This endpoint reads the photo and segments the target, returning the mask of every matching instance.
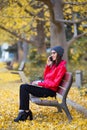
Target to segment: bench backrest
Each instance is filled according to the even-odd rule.
[[[71,72],[66,72],[59,86],[58,85],[58,89],[57,93],[58,93],[64,97],[65,99],[67,95],[70,88],[72,84],[73,79],[72,74]]]

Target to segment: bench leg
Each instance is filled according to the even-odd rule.
[[[67,106],[68,105],[64,103],[63,102],[62,107],[65,112],[67,116],[69,121],[73,120],[72,119],[72,117]]]
[[[58,104],[57,106],[58,112],[62,112],[62,110],[60,106]]]

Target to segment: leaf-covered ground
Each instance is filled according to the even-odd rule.
[[[19,87],[22,82],[21,81],[19,75],[15,74],[12,74],[11,72],[4,68],[3,64],[1,62],[0,65],[0,130],[65,130],[87,130],[87,118],[85,118],[82,114],[77,112],[75,109],[70,106],[69,105],[69,109],[73,118],[72,122],[69,123],[67,118],[65,114],[66,113],[57,113],[57,109],[55,108],[47,107],[43,106],[39,106],[32,103],[30,105],[31,111],[32,109],[34,119],[31,121],[27,120],[24,122],[15,123],[13,120],[17,116],[18,112],[19,96]],[[82,92],[83,95],[81,97],[79,90],[74,87],[72,87],[69,94],[69,98],[77,102],[81,105],[83,105],[86,109],[87,107],[87,95],[84,94],[84,89]]]

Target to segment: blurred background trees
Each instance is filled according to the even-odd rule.
[[[6,0],[2,1],[2,0],[0,2],[0,43],[1,45],[6,42],[8,43],[10,48],[15,44],[16,48],[17,55],[16,60],[20,63],[23,59],[23,61],[27,61],[34,53],[33,51],[35,47],[37,52],[36,55],[35,53],[34,60],[41,58],[41,59],[39,63],[46,61],[46,52],[49,52],[48,48],[49,48],[55,45],[60,45],[64,47],[65,51],[64,59],[68,61],[78,62],[78,58],[86,61],[87,57],[86,59],[87,50],[84,50],[85,53],[81,52],[79,52],[79,50],[78,46],[80,46],[84,49],[87,49],[83,47],[85,46],[86,46],[87,32],[87,10],[86,12],[87,6],[87,2],[84,0],[55,0],[46,0],[48,1],[42,0],[35,0],[37,1],[31,0]],[[30,50],[32,50],[32,53],[30,53]],[[82,40],[79,38],[83,37]]]

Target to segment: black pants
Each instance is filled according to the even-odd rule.
[[[41,87],[39,87],[32,85],[26,84],[22,84],[20,87],[20,104],[19,109],[25,110],[29,110],[29,94],[31,94],[37,97],[46,97],[51,96],[51,97],[55,96],[56,93],[53,91],[49,89]]]

